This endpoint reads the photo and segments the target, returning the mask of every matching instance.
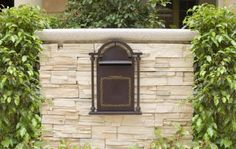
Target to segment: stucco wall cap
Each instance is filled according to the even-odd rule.
[[[197,33],[193,31],[191,31],[187,29],[45,29],[42,31],[40,31],[36,33],[39,37],[39,38],[45,42],[52,42],[50,43],[57,42],[62,43],[83,42],[103,42],[107,40],[113,40],[111,39],[122,40],[128,42],[144,42],[142,43],[149,42],[188,42],[192,40],[193,38]]]

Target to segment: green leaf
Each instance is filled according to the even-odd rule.
[[[206,56],[207,61],[209,62],[213,61],[212,60],[211,56]]]
[[[221,147],[228,148],[233,144],[232,141],[231,141],[227,139],[222,139],[220,143]]]
[[[23,127],[21,127],[19,133],[20,131],[20,136],[23,137],[26,133],[27,132],[25,128]]]
[[[22,57],[22,62],[25,62],[27,60],[27,56],[25,55],[23,56]]]
[[[6,140],[1,141],[1,145],[2,143],[3,147],[8,148],[10,148],[8,147],[12,144],[12,140],[9,138],[4,139]]]
[[[214,131],[212,127],[208,127],[207,132],[211,138],[214,134]]]

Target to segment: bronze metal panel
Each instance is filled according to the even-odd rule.
[[[143,53],[133,53],[132,49],[126,44],[122,42],[118,41],[106,42],[100,49],[99,49],[97,53],[90,53],[91,59],[91,81],[92,101],[91,99],[92,104],[90,114],[141,114],[139,98],[139,67],[140,55]],[[137,105],[135,108],[135,102],[134,95],[135,97],[134,84],[134,79],[135,67],[137,67]],[[96,88],[97,92],[97,96],[96,100],[97,105],[95,108],[94,85],[94,63],[96,66],[96,70],[97,76],[96,78],[97,84]]]
[[[115,46],[108,49],[107,49],[100,55],[97,61],[97,100],[97,110],[100,111],[133,111],[134,109],[134,70],[133,61],[128,52],[120,47]]]

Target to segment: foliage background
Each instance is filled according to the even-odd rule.
[[[201,140],[210,144],[205,148],[236,149],[236,14],[232,13],[226,8],[217,8],[212,5],[204,5],[202,6],[197,6],[188,12],[193,13],[193,15],[186,18],[185,22],[189,28],[195,30],[199,33],[192,42],[192,49],[195,59],[195,85],[194,89],[195,93],[192,101],[195,112],[192,125],[194,138],[196,141]]]
[[[164,27],[164,25],[157,15],[159,10],[157,8],[159,4],[165,6],[170,0],[146,0],[148,1],[140,0],[69,0],[68,8],[61,18],[64,18],[58,22],[60,24],[59,27],[72,28],[144,28],[142,27],[153,28]]]
[[[39,75],[37,67],[38,63],[38,56],[41,51],[41,42],[35,34],[35,31],[45,28],[47,25],[47,19],[41,13],[40,9],[38,8],[26,6],[22,6],[18,8],[3,9],[0,13],[0,149],[28,149],[37,148],[40,137],[41,119],[39,113],[40,106],[43,99],[40,94]]]

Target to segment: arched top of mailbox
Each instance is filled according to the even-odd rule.
[[[106,43],[98,50],[98,57],[102,59],[103,60],[110,60],[114,59],[119,60],[124,60],[132,58],[134,53],[133,52],[130,46],[125,43],[121,41],[110,41]]]

